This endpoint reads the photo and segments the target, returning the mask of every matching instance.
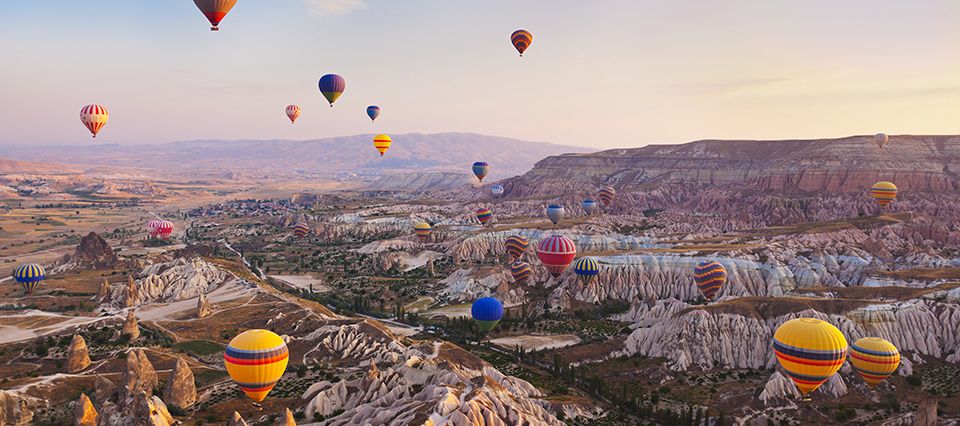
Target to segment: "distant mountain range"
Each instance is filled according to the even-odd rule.
[[[290,140],[245,140],[235,141],[199,140],[150,145],[100,145],[94,144],[78,146],[0,146],[0,156],[13,159],[91,165],[133,167],[147,169],[159,169],[165,172],[216,175],[231,173],[266,175],[298,174],[323,176],[364,175],[374,177],[421,171],[469,173],[473,161],[487,161],[491,166],[488,180],[496,180],[524,173],[544,157],[566,153],[580,153],[590,151],[585,148],[468,133],[444,133],[440,134],[408,134],[392,135],[393,145],[384,157],[380,157],[372,145],[373,134],[300,141]]]
[[[893,181],[901,190],[941,192],[954,192],[960,189],[960,135],[893,135],[883,149],[876,147],[872,135],[819,140],[704,140],[674,145],[653,145],[640,148],[551,156],[537,163],[534,168],[522,176],[510,179],[505,184],[508,196],[525,196],[564,193],[568,188],[595,187],[603,184],[626,189],[647,189],[662,184],[681,183],[708,186],[733,186],[758,190],[815,192],[838,192],[860,191],[881,180]]]

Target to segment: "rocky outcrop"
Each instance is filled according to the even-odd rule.
[[[126,367],[123,372],[119,389],[121,401],[134,397],[138,393],[145,393],[148,395],[153,395],[154,389],[158,387],[158,379],[157,374],[152,364],[146,355],[143,349],[131,350],[127,353]]]
[[[108,281],[105,277],[101,283],[95,300],[99,303],[103,303],[110,295],[112,291]]]
[[[110,297],[113,299],[118,299],[121,307],[133,307],[138,305],[141,299],[139,295],[138,289],[132,275],[128,275],[127,286],[118,291],[114,291],[114,294]]]
[[[277,426],[296,426],[297,424],[294,418],[293,414],[289,408],[285,408],[284,414],[280,418],[277,423]]]
[[[134,282],[131,277],[126,288],[117,288],[113,290],[110,299],[110,304],[120,307],[138,306],[145,303],[162,302],[172,302],[194,298],[214,290],[228,279],[230,274],[199,258],[186,259],[179,258],[169,262],[154,264],[149,266],[139,273],[144,278]]]
[[[167,381],[163,397],[166,403],[182,408],[187,408],[193,405],[197,399],[197,393],[194,375],[186,361],[182,358],[178,357],[177,362]]]
[[[121,335],[128,336],[132,342],[140,337],[140,332],[137,319],[135,315],[133,310],[129,310],[126,318],[123,324],[121,331]]]
[[[233,415],[230,416],[230,421],[227,422],[227,426],[247,426],[247,422],[243,420],[243,417],[240,417],[240,413],[239,413],[235,411],[234,410]]]
[[[109,269],[114,267],[120,262],[116,254],[103,238],[94,232],[90,232],[89,234],[82,238],[71,259],[77,267],[85,269]]]
[[[94,396],[98,405],[102,405],[107,401],[115,394],[117,389],[115,384],[110,380],[103,376],[97,374],[96,378]]]
[[[205,293],[201,293],[198,297],[196,317],[199,318],[204,318],[209,316],[213,314],[213,309],[208,300]]]
[[[74,426],[98,426],[99,415],[93,404],[84,392],[81,395],[75,404],[74,411]]]
[[[66,373],[76,373],[81,371],[88,367],[91,363],[91,361],[88,348],[84,338],[78,334],[75,334],[67,351]]]
[[[173,425],[175,421],[164,403],[159,397],[153,396],[146,392],[137,392],[134,398],[134,414],[137,425],[156,426],[168,426]]]
[[[28,400],[17,394],[9,391],[0,390],[0,424],[15,426],[25,426],[31,424],[35,414],[29,408],[30,404]]]
[[[929,398],[921,401],[914,415],[912,426],[936,426],[938,423],[938,401],[935,399]]]

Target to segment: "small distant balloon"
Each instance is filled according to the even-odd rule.
[[[545,211],[547,216],[553,224],[558,224],[565,214],[565,210],[563,206],[555,204],[552,204],[547,207]]]
[[[424,222],[420,222],[414,226],[415,233],[421,242],[428,242],[430,238],[432,230],[432,226],[428,223]]]
[[[590,257],[585,257],[577,260],[574,266],[574,271],[581,283],[585,286],[589,285],[592,279],[599,274],[599,263],[594,259]]]
[[[196,5],[208,20],[212,26],[210,31],[219,31],[219,24],[235,5],[238,0],[194,0]]]
[[[491,187],[491,193],[495,196],[499,196],[503,194],[504,192],[504,187],[500,184],[496,184],[492,186]]]
[[[886,143],[889,142],[889,136],[884,133],[877,133],[874,137],[874,141],[876,145],[880,148],[883,148]]]
[[[884,207],[886,206],[895,200],[898,192],[896,185],[890,182],[882,181],[874,184],[870,191],[871,195],[879,206]]]
[[[301,108],[297,105],[288,105],[285,110],[286,116],[288,117],[292,125],[296,120],[296,119],[300,117],[301,113]]]
[[[488,163],[484,162],[475,162],[472,166],[472,170],[474,174],[481,183],[483,179],[488,173],[489,169]]]
[[[508,237],[505,241],[505,246],[508,256],[512,259],[520,259],[529,246],[529,240],[522,236],[515,235]]]
[[[584,199],[581,204],[582,208],[587,215],[592,215],[596,210],[598,205],[597,202],[591,199]]]
[[[901,357],[897,348],[887,340],[875,337],[865,337],[858,340],[850,346],[849,360],[855,370],[870,387],[876,386],[895,372],[900,364]]]
[[[151,220],[146,224],[146,229],[150,237],[163,239],[167,239],[172,233],[174,229],[174,225],[172,222],[164,220]]]
[[[379,134],[374,137],[373,142],[374,147],[378,150],[382,157],[392,145],[392,141],[391,137],[385,134]]]
[[[529,263],[523,261],[517,260],[511,264],[510,268],[512,277],[516,283],[520,285],[524,285],[529,279],[532,272],[532,269]]]
[[[345,89],[345,80],[340,75],[334,74],[328,74],[323,76],[322,76],[318,83],[319,90],[328,101],[331,107],[333,107],[334,102],[341,96]]]
[[[727,272],[724,266],[718,262],[714,261],[703,261],[694,268],[694,282],[707,300],[713,300],[727,280]]]
[[[609,206],[612,202],[616,194],[616,190],[610,186],[603,186],[599,192],[598,197],[601,202],[606,206]]]
[[[533,37],[531,33],[526,30],[522,29],[518,29],[511,34],[511,42],[516,49],[519,53],[522,58],[524,51],[532,44]]]
[[[301,238],[305,237],[310,234],[310,227],[305,223],[301,222],[293,225],[293,232],[296,237]]]
[[[478,221],[483,225],[487,223],[493,218],[493,214],[491,210],[486,208],[481,208],[476,211],[475,215]]]
[[[99,132],[105,125],[109,118],[109,114],[104,106],[96,104],[85,105],[81,110],[80,117],[83,124],[91,133],[93,138],[95,138]]]
[[[381,110],[380,107],[375,105],[372,105],[367,107],[366,111],[369,118],[373,121],[379,116]]]

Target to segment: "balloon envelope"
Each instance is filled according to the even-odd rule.
[[[301,222],[293,225],[293,231],[294,235],[301,238],[306,236],[310,234],[310,227],[305,223]]]
[[[493,214],[491,210],[484,208],[482,208],[477,210],[475,214],[477,219],[481,224],[485,224],[489,222],[492,218]]]
[[[340,97],[345,89],[345,80],[340,76],[336,74],[329,74],[322,76],[318,83],[319,90],[328,101],[332,107],[334,102]]]
[[[421,242],[425,242],[429,240],[432,231],[432,227],[429,223],[423,222],[417,223],[414,228],[415,233]]]
[[[174,229],[174,225],[172,222],[164,220],[151,220],[146,224],[146,229],[150,237],[166,239],[171,235]]]
[[[511,236],[506,239],[505,244],[506,252],[511,259],[520,259],[523,254],[527,249],[529,245],[529,240],[523,236]]]
[[[727,272],[723,265],[715,261],[705,261],[698,264],[694,269],[694,280],[698,288],[707,300],[713,300],[716,295],[721,289],[726,282],[727,278]]]
[[[512,277],[516,283],[521,285],[525,284],[528,280],[532,272],[532,269],[529,263],[518,260],[511,264],[510,268]]]
[[[483,178],[488,174],[489,167],[488,163],[484,162],[475,162],[472,167],[472,170],[476,177],[482,182]]]
[[[504,187],[500,184],[496,184],[492,186],[491,187],[491,191],[493,195],[498,196],[502,195],[504,192]]]
[[[546,209],[546,216],[550,219],[552,223],[557,224],[563,217],[565,213],[565,210],[563,206],[555,204],[550,204]]]
[[[874,136],[874,141],[876,145],[880,148],[884,148],[883,147],[887,142],[889,142],[889,136],[884,133],[879,133]]]
[[[844,335],[830,323],[815,318],[797,318],[786,322],[778,327],[773,337],[773,346],[778,362],[803,395],[807,395],[819,387],[841,368],[847,356],[848,346]]]
[[[223,361],[231,378],[250,399],[259,402],[263,400],[280,379],[287,367],[289,352],[287,345],[276,333],[268,330],[247,330],[233,338],[223,355]]]
[[[584,286],[588,285],[593,278],[599,274],[599,264],[595,259],[588,257],[583,257],[585,258],[578,259],[574,266],[574,270],[581,282]]]
[[[881,207],[886,206],[895,200],[898,192],[897,186],[890,182],[882,181],[874,184],[870,191],[871,195]]]
[[[597,196],[604,205],[609,205],[612,201],[616,194],[616,190],[612,187],[608,186],[603,186]]]
[[[81,110],[80,117],[83,124],[91,133],[94,138],[105,125],[109,119],[109,115],[105,107],[97,104],[85,105]]]
[[[518,29],[511,34],[511,42],[515,48],[519,53],[521,57],[525,51],[532,43],[532,34],[527,31],[522,29]]]
[[[895,372],[900,363],[900,354],[897,348],[887,340],[875,337],[863,337],[851,345],[849,359],[854,369],[864,380],[869,386],[876,386]]]
[[[598,206],[597,202],[591,199],[583,200],[581,205],[584,211],[588,215],[592,215]]]
[[[369,118],[373,121],[379,116],[380,112],[380,107],[378,106],[372,105],[367,107],[366,111]]]
[[[374,147],[377,149],[382,157],[392,144],[392,140],[391,137],[385,134],[379,134],[374,137],[373,142]]]
[[[558,277],[573,261],[576,255],[576,248],[574,242],[570,239],[564,236],[558,235],[553,235],[541,240],[537,248],[537,255],[541,262],[554,278]]]
[[[485,297],[476,300],[471,307],[471,313],[474,320],[482,330],[487,331],[492,330],[502,318],[504,314],[504,310],[501,302],[495,298],[491,297]]]
[[[293,125],[296,119],[300,117],[301,113],[301,108],[297,105],[288,105],[285,110],[286,115]]]
[[[210,31],[219,31],[218,25],[226,15],[233,8],[237,1],[238,0],[194,0],[196,5],[208,20],[212,26]]]
[[[18,266],[13,273],[13,278],[24,291],[29,294],[39,287],[45,278],[45,270],[40,264],[32,263]]]

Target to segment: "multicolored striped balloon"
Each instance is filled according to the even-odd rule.
[[[493,218],[493,214],[491,210],[486,208],[481,208],[476,211],[475,215],[477,219],[481,224],[485,224],[489,222]]]
[[[345,80],[340,76],[336,74],[328,74],[323,76],[322,76],[318,83],[319,90],[328,101],[331,107],[333,107],[334,102],[341,96],[345,89]]]
[[[876,201],[879,206],[884,207],[893,202],[896,198],[898,191],[897,187],[892,182],[882,181],[874,184],[870,191],[871,195]]]
[[[218,25],[222,20],[236,4],[237,0],[194,0],[196,5],[208,20],[212,26],[210,31],[219,31]]]
[[[91,132],[93,138],[95,138],[99,132],[105,125],[109,119],[109,115],[105,107],[97,104],[85,105],[81,110],[80,118],[85,127]]]
[[[697,286],[707,300],[713,300],[716,295],[727,281],[727,272],[723,265],[715,261],[705,261],[698,264],[694,269],[694,280]]]
[[[507,238],[505,244],[506,252],[511,259],[520,259],[529,246],[529,240],[522,236],[513,235]]]
[[[574,270],[578,277],[581,283],[585,286],[589,285],[593,278],[599,274],[599,263],[594,259],[590,257],[584,257],[579,259],[578,259],[574,265]]]
[[[292,228],[293,233],[296,237],[301,238],[305,237],[310,234],[311,230],[307,223],[300,222],[295,224]]]
[[[570,239],[564,236],[558,235],[552,235],[542,240],[541,240],[537,248],[537,255],[541,262],[554,278],[558,277],[562,272],[568,268],[576,256],[576,248],[574,242]]]
[[[371,121],[375,121],[375,120],[379,115],[381,110],[379,106],[373,105],[367,107],[366,112]]]
[[[592,215],[598,206],[597,202],[591,199],[584,199],[581,205],[584,211],[588,215]]]
[[[532,43],[532,34],[524,29],[518,29],[511,34],[511,42],[522,58],[524,52]]]
[[[25,264],[21,265],[14,270],[13,277],[18,284],[28,295],[40,286],[45,278],[45,270],[41,265],[33,263],[34,264]]]
[[[472,166],[472,170],[476,177],[477,177],[481,183],[483,179],[488,173],[489,169],[488,163],[484,162],[475,162]]]
[[[895,372],[899,366],[901,357],[897,348],[890,342],[881,338],[873,337],[866,337],[858,340],[850,346],[849,360],[854,369],[864,380],[869,386],[876,386]]]
[[[472,305],[471,309],[471,313],[474,320],[478,325],[481,330],[488,331],[492,330],[503,317],[504,313],[503,305],[498,299],[491,297],[485,297],[476,300]]]
[[[532,269],[529,263],[523,261],[517,260],[510,265],[511,275],[515,282],[520,285],[524,285],[529,279],[532,273]]]
[[[424,222],[420,222],[414,226],[415,233],[421,242],[425,242],[429,241],[431,234],[432,230],[432,226],[428,223]]]
[[[256,402],[261,402],[274,387],[282,376],[287,366],[289,353],[286,344],[280,336],[268,330],[258,329],[252,329],[239,334],[231,340],[224,354],[224,358],[226,369],[233,380],[247,396]]]
[[[301,113],[301,108],[297,105],[291,105],[286,106],[285,113],[287,116],[293,125],[296,119],[300,117]]]
[[[551,204],[546,208],[545,212],[547,216],[553,224],[558,224],[565,214],[565,210],[563,206],[556,204]]]
[[[374,147],[378,150],[382,157],[392,144],[392,140],[391,137],[385,134],[379,134],[374,137],[373,142]]]
[[[797,318],[786,322],[778,327],[773,337],[773,348],[779,364],[793,381],[802,394],[806,395],[815,390],[840,369],[847,356],[848,347],[846,339],[838,329],[830,323],[815,318]]]
[[[605,205],[610,205],[616,194],[616,190],[610,186],[605,186],[600,189],[598,196],[599,200]]]

